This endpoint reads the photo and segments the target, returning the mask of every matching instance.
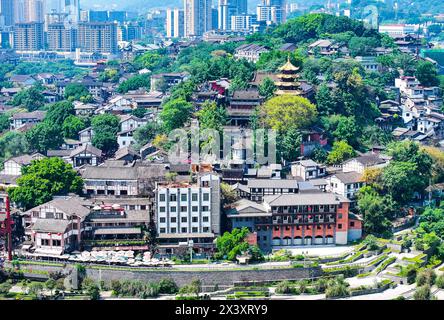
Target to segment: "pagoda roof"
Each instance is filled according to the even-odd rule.
[[[299,68],[293,65],[290,61],[290,59],[288,59],[286,63],[278,69],[281,71],[298,71],[299,69]]]
[[[278,74],[277,77],[279,78],[286,79],[296,78],[300,77],[296,74]]]

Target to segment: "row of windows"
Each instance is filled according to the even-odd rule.
[[[181,206],[180,208],[180,212],[188,212],[188,207],[186,206]],[[166,207],[162,206],[160,207],[159,208],[159,212],[163,213],[166,212]],[[177,212],[177,208],[176,206],[172,206],[168,209],[170,209],[170,212]],[[201,207],[203,212],[208,212],[209,210],[209,206],[203,206]],[[191,209],[192,212],[198,212],[198,206],[192,206]]]
[[[203,227],[201,231],[205,233],[210,232],[210,228],[208,227]],[[180,228],[181,233],[188,233],[188,228],[184,227],[182,228]],[[192,233],[198,233],[198,227],[192,227],[191,230]],[[166,228],[159,228],[159,233],[162,234],[166,233]],[[170,227],[170,233],[177,233],[177,228],[172,227],[171,229]]]
[[[180,219],[182,223],[187,223],[188,221],[188,217],[181,217],[181,219]],[[198,217],[192,217],[191,220],[191,222],[195,223],[199,222],[199,221]],[[203,218],[202,216],[202,222],[209,222],[209,218],[208,216],[204,216]],[[166,222],[166,218],[164,217],[160,217],[159,220],[160,223],[164,223]],[[175,217],[171,217],[170,220],[171,223],[175,223],[177,222],[177,218]]]
[[[191,196],[191,200],[194,201],[198,201],[198,193],[192,193]],[[177,201],[177,195],[175,194],[170,194],[169,199],[169,201]],[[159,194],[159,201],[161,202],[165,202],[166,198],[166,195],[164,194]],[[180,200],[183,201],[187,201],[188,197],[188,195],[186,194],[180,194]],[[209,201],[209,197],[210,197],[209,193],[203,193],[203,201]]]

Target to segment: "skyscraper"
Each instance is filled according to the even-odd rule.
[[[0,23],[4,26],[12,26],[14,23],[14,0],[0,0],[0,17],[1,21]]]
[[[224,30],[230,30],[231,26],[232,16],[245,15],[248,11],[247,0],[219,0],[218,5],[218,28]]]
[[[35,22],[44,22],[44,0],[15,0],[14,5],[14,20],[16,23]]]
[[[265,21],[269,24],[279,24],[285,22],[286,18],[286,0],[262,0],[262,3],[257,6],[257,21]]]
[[[80,0],[64,0],[64,12],[68,15],[67,20],[69,22],[75,25],[77,25],[80,19]]]
[[[212,7],[211,9],[212,1],[210,0],[184,0],[184,33],[185,37],[202,36],[206,32],[211,30],[212,24]]]
[[[166,14],[166,32],[167,38],[179,38],[184,36],[184,11],[177,8],[173,9],[168,8]]]

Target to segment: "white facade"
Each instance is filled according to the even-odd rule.
[[[201,36],[207,31],[211,30],[212,22],[212,0],[184,0],[184,37],[190,37]]]

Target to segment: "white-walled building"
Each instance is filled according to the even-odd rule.
[[[220,235],[220,180],[219,176],[212,174],[200,176],[196,184],[184,183],[159,183],[156,188],[156,221],[159,243],[166,253],[172,253],[175,245],[181,242],[192,240],[196,246],[203,249],[211,247],[215,236]]]

